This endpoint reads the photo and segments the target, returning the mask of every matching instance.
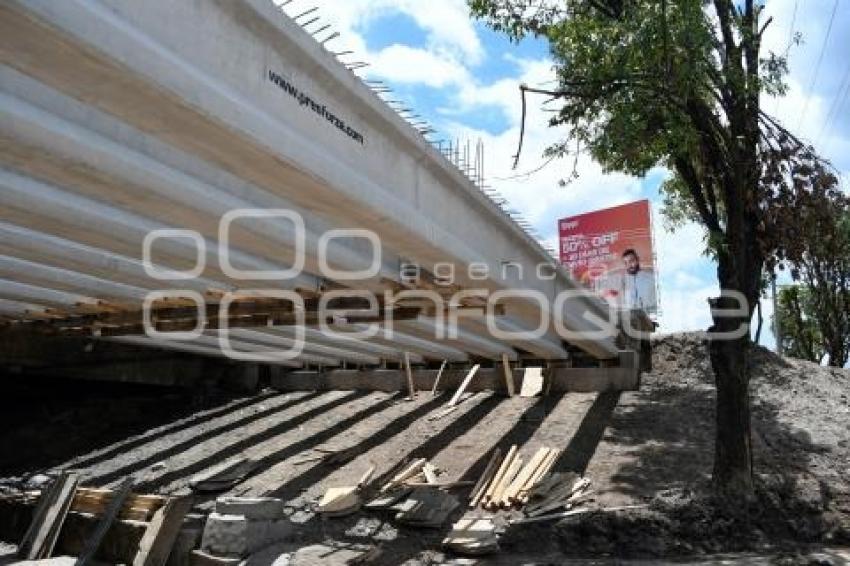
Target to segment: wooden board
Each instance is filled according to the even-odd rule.
[[[71,472],[63,472],[51,485],[48,489],[43,490],[32,521],[19,546],[18,557],[33,560],[49,557],[54,547],[60,531],[71,505],[78,482],[78,474]]]
[[[525,467],[521,469],[514,481],[509,485],[505,492],[505,500],[510,501],[515,499],[521,489],[523,489],[535,472],[546,458],[549,452],[549,448],[543,447],[534,454]]]
[[[508,469],[517,452],[517,445],[512,445],[501,464],[487,489],[482,499],[482,504],[487,504],[492,497],[498,486]]]
[[[534,397],[540,394],[543,388],[543,368],[537,367],[531,367],[529,368],[525,368],[520,392],[520,397]]]
[[[189,496],[172,498],[162,507],[156,511],[139,544],[139,549],[133,561],[133,566],[165,566],[175,541],[179,533],[186,515],[190,510],[193,504],[193,498]]]
[[[443,360],[440,367],[435,379],[431,392],[432,396],[436,394],[437,388],[442,375],[448,360]]]
[[[99,548],[102,541],[112,524],[116,519],[132,488],[133,480],[130,476],[124,479],[115,492],[94,532],[86,542],[85,546],[79,557],[75,563],[75,566],[85,566],[92,561]]]
[[[119,513],[118,519],[142,521],[149,521],[155,512],[165,504],[167,498],[156,495],[130,494],[127,498]],[[77,489],[71,508],[72,511],[97,515],[102,515],[114,495],[113,490],[106,489],[82,488]]]
[[[404,354],[404,363],[407,381],[409,399],[414,400],[416,395],[415,389],[410,362],[410,358],[409,353],[405,351]]]
[[[477,506],[484,494],[489,484],[496,472],[501,454],[501,449],[496,447],[484,471],[470,494],[470,507],[473,508]]]
[[[515,385],[514,381],[513,372],[510,365],[510,360],[507,354],[502,354],[501,357],[503,371],[507,390],[507,394],[509,397],[513,397],[515,393]]]
[[[480,368],[480,364],[475,364],[470,370],[448,403],[449,407],[455,406],[474,376]]]

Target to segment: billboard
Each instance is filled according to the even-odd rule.
[[[618,306],[629,308],[641,308],[649,313],[657,312],[656,278],[649,200],[641,200],[636,202],[565,218],[559,220],[559,250],[561,263],[570,270],[573,278]]]

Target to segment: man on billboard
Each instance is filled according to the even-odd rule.
[[[639,308],[648,311],[654,310],[656,306],[655,285],[653,273],[641,269],[640,259],[634,248],[624,250],[622,256],[625,272],[622,276],[620,284],[620,297],[622,297],[622,306],[629,308]]]

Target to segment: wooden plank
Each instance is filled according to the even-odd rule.
[[[438,385],[448,360],[443,360],[440,367],[434,382],[431,393],[433,397],[436,393]]]
[[[66,486],[60,495],[60,505],[58,509],[57,519],[51,526],[41,552],[41,558],[46,558],[51,557],[65,520],[70,509],[78,482],[77,478],[74,478],[73,482]]]
[[[530,518],[517,519],[508,521],[510,525],[526,524],[552,520],[557,520],[580,514],[592,512],[602,513],[603,512],[616,512],[626,510],[647,508],[647,504],[640,504],[636,505],[631,505],[599,509],[591,509],[587,508],[574,510],[548,515]]]
[[[127,504],[133,507],[146,508],[156,510],[161,507],[167,502],[169,498],[160,495],[146,494],[130,494],[126,500]],[[114,490],[103,488],[78,487],[77,492],[77,498],[88,498],[101,500],[105,503],[112,497]]]
[[[497,467],[501,453],[501,448],[496,448],[493,452],[489,461],[478,481],[470,494],[470,508],[475,508],[483,496],[490,481],[497,471]]]
[[[48,489],[43,491],[33,519],[19,547],[18,555],[22,558],[33,560],[49,557],[52,551],[74,496],[78,480],[78,474],[71,472],[63,472]]]
[[[414,400],[416,396],[415,388],[411,369],[409,352],[405,351],[404,354],[404,363],[407,381],[409,397],[410,400]]]
[[[471,381],[474,376],[480,368],[480,364],[475,364],[468,373],[448,403],[448,406],[456,406],[461,396]]]
[[[530,480],[527,485],[523,490],[525,493],[521,496],[521,501],[524,502],[528,500],[528,495],[547,475],[560,455],[560,451],[556,449],[552,449],[546,458]]]
[[[489,502],[489,507],[494,508],[505,504],[506,502],[504,498],[506,489],[516,476],[522,466],[523,460],[517,456],[511,463],[511,464],[507,471],[501,480]]]
[[[509,397],[513,397],[515,393],[515,385],[513,376],[513,372],[510,365],[510,360],[507,354],[502,353],[501,357],[502,365],[507,390],[507,394]]]
[[[537,470],[548,454],[549,449],[544,447],[537,450],[525,467],[519,472],[514,480],[507,488],[505,492],[505,499],[508,501],[515,499],[519,492],[525,485],[536,470]]]
[[[193,496],[170,498],[165,505],[156,511],[139,544],[139,549],[133,561],[133,566],[165,566],[175,541],[179,533],[186,515],[190,510],[193,504]]]
[[[423,472],[426,479],[427,483],[432,484],[437,484],[438,482],[436,471],[436,467],[428,461],[423,467]]]
[[[422,468],[427,461],[425,458],[420,458],[415,460],[405,467],[381,488],[381,492],[386,492],[396,487],[406,480],[416,475]]]
[[[48,512],[53,506],[66,480],[64,472],[46,489],[42,491],[38,500],[31,522],[18,547],[17,556],[24,559],[34,559],[38,558],[40,548],[36,548],[36,539],[40,537],[41,530],[45,527],[45,523],[48,516]]]
[[[555,510],[561,508],[570,509],[587,500],[593,498],[593,491],[591,490],[581,494],[575,494],[563,499],[555,500],[546,505],[538,507],[533,510],[528,511],[527,515],[532,517],[541,515]]]
[[[540,501],[533,504],[528,507],[529,514],[537,513],[540,509],[551,510],[553,504],[562,504],[575,495],[578,495],[589,487],[590,483],[586,478],[578,478],[575,481],[560,485],[552,490]]]
[[[520,397],[535,397],[541,393],[543,386],[543,368],[539,367],[531,367],[529,368],[525,368],[520,392]]]
[[[116,490],[93,534],[87,541],[83,551],[75,563],[75,566],[86,566],[92,561],[103,539],[114,521],[117,517],[124,503],[132,488],[133,480],[131,477],[126,477]]]
[[[516,454],[517,450],[517,445],[512,445],[507,453],[491,483],[488,487],[482,499],[482,504],[487,504],[491,499],[499,483],[504,476]]]

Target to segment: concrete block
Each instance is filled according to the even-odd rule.
[[[233,557],[245,557],[264,547],[287,538],[293,531],[292,525],[287,519],[267,520],[251,520],[242,515],[226,515],[214,512],[208,516],[201,545],[201,550],[216,556]]]
[[[272,520],[284,518],[284,504],[281,499],[273,498],[221,497],[216,500],[215,507],[215,511],[222,515],[241,515],[250,520]]]

